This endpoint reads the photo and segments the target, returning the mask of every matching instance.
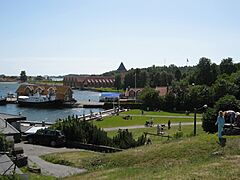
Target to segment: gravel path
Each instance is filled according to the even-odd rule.
[[[29,165],[30,164],[36,164],[40,169],[41,167],[41,173],[44,175],[50,175],[56,177],[64,177],[72,175],[81,173],[86,172],[86,170],[63,165],[55,164],[47,162],[40,158],[39,156],[46,154],[60,152],[65,152],[78,151],[82,151],[78,149],[60,148],[55,148],[37,145],[30,144],[26,144],[22,142],[14,145],[16,146],[14,147],[23,147],[24,150],[24,154],[28,156]]]
[[[135,126],[129,126],[117,127],[107,128],[103,128],[104,131],[113,131],[121,129],[136,129],[143,128],[147,128],[146,126],[142,125],[137,125]],[[193,122],[183,122],[182,121],[181,126],[189,125],[193,125]],[[179,123],[171,123],[171,126],[179,126]],[[201,122],[196,122],[197,125],[201,125],[203,123]],[[158,125],[153,125],[153,127],[155,127]]]
[[[193,119],[193,117],[191,116],[171,116],[157,115],[146,115],[142,114],[144,115],[138,114],[119,114],[119,116],[127,116],[127,115],[135,117],[152,117],[167,118],[173,118],[178,119],[176,118],[183,119],[183,118],[186,119]],[[195,117],[198,119],[199,119],[203,117],[197,116]]]

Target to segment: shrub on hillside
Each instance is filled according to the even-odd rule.
[[[205,132],[213,133],[217,132],[217,126],[215,124],[217,118],[218,112],[218,111],[212,108],[208,108],[206,112],[206,113],[203,114],[202,127]]]
[[[123,149],[127,149],[132,147],[141,146],[139,145],[144,145],[146,141],[146,139],[144,135],[140,136],[137,141],[133,138],[131,131],[130,133],[127,129],[125,130],[120,130],[122,129],[119,130],[117,135],[113,137],[113,142],[116,147]]]
[[[106,132],[102,130],[96,126],[85,121],[81,121],[76,118],[78,117],[68,117],[67,119],[61,120],[61,119],[56,122],[52,127],[53,129],[57,129],[63,131],[64,135],[65,134],[67,142],[68,141],[76,141],[84,143],[100,145],[105,145],[109,146],[112,145],[112,139],[107,136],[107,132]]]
[[[60,130],[65,134],[67,142],[68,141],[77,141],[81,143],[93,144],[98,145],[112,146],[124,149],[140,146],[145,144],[146,140],[145,136],[143,135],[139,137],[137,141],[133,138],[132,133],[127,130],[119,130],[117,135],[112,138],[114,139],[112,139],[107,136],[107,132],[106,132],[94,125],[86,121],[81,121],[76,117],[73,116],[63,120],[58,120],[55,124],[50,127],[54,129]]]

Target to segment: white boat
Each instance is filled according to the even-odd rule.
[[[56,99],[56,96],[51,96],[41,95],[38,93],[34,94],[36,95],[28,96],[18,96],[18,104],[21,106],[28,106],[49,107],[49,106],[54,107],[60,107],[58,106],[62,105],[62,101]]]
[[[7,103],[6,98],[7,97],[0,96],[0,105],[5,105]]]

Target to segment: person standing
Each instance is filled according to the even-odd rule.
[[[215,124],[216,125],[218,125],[218,134],[219,142],[221,142],[222,138],[222,133],[225,122],[224,115],[223,116],[223,111],[219,111],[219,116],[218,114],[217,120]]]
[[[171,122],[172,121],[168,120],[168,129],[172,128],[171,127]]]

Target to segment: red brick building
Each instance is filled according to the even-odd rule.
[[[66,76],[65,76],[63,81],[64,85],[76,88],[93,87],[114,87],[115,77],[113,76],[90,76],[72,75],[68,75]]]

